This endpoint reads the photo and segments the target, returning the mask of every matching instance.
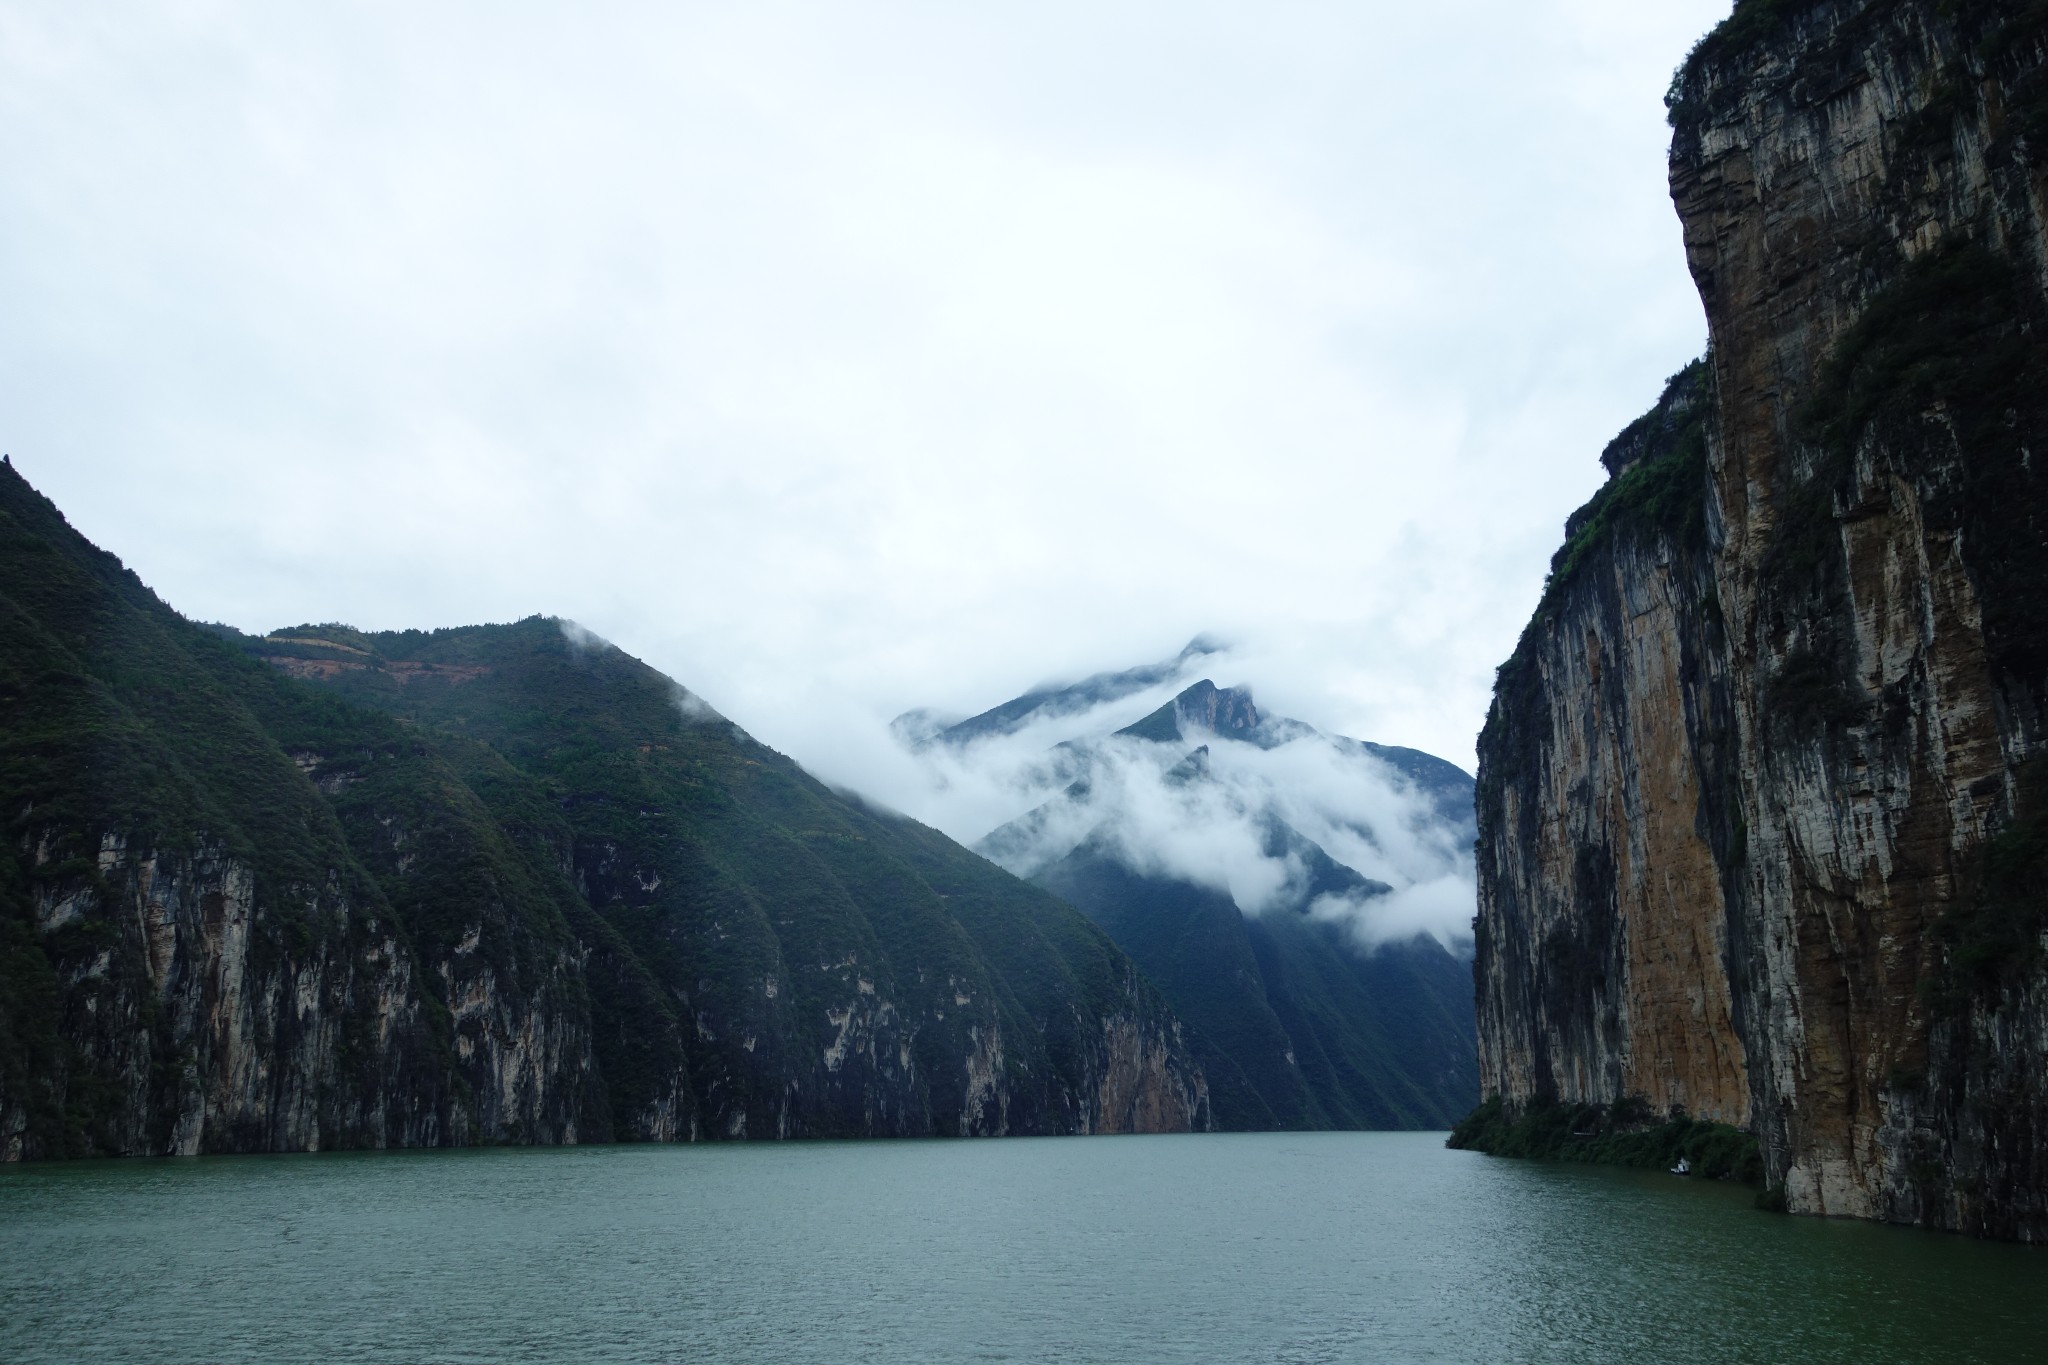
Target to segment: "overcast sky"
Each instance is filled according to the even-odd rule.
[[[1428,749],[1469,767],[1492,678],[1534,604],[1564,516],[1599,484],[1598,450],[1705,341],[1665,184],[1663,93],[1672,69],[1728,0],[1479,0],[1217,3],[438,3],[94,5],[5,0],[0,17],[0,448],[85,531],[186,614],[262,631],[311,619],[385,628],[568,615],[680,679],[767,742],[856,787],[891,715],[918,704],[976,711],[1041,680],[1169,656],[1201,629],[1235,635],[1262,705],[1339,733]]]

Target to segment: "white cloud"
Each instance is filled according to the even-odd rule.
[[[1368,950],[1428,933],[1449,947],[1470,946],[1472,919],[1476,902],[1476,884],[1468,869],[1462,873],[1449,873],[1424,882],[1398,887],[1386,896],[1370,898],[1334,895],[1315,898],[1309,909],[1313,917],[1343,924],[1358,943]]]
[[[603,652],[614,648],[610,642],[576,622],[565,618],[558,618],[556,622],[572,654],[579,657],[595,652]]]
[[[1184,882],[1226,894],[1248,915],[1294,909],[1345,922],[1362,948],[1427,933],[1453,949],[1469,948],[1475,896],[1469,809],[1450,816],[1398,769],[1350,744],[1302,727],[1281,731],[1269,710],[1262,744],[1193,730],[1177,743],[1152,742],[1116,734],[1204,674],[1240,665],[1235,653],[1200,659],[1189,673],[1116,701],[1027,724],[1014,732],[898,751],[899,764],[888,768],[887,802],[973,845],[1021,876],[1035,877],[1087,842],[1140,875]],[[1381,889],[1334,893],[1314,879],[1308,849],[1275,840],[1276,821]]]
[[[1086,4],[593,3],[300,6],[185,0],[122,9],[22,0],[0,14],[0,447],[81,526],[187,613],[259,629],[314,618],[378,628],[574,615],[833,780],[879,793],[911,783],[880,722],[918,701],[969,710],[1047,673],[1166,653],[1205,627],[1247,639],[1270,702],[1325,727],[1469,760],[1492,674],[1532,605],[1564,515],[1597,484],[1597,451],[1704,339],[1663,183],[1661,96],[1670,69],[1726,0],[1448,0],[1435,6]]]

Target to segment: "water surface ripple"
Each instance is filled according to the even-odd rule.
[[[2048,1352],[2048,1252],[1886,1227],[1757,1214],[1747,1191],[1640,1173],[1503,1161],[1445,1150],[1432,1134],[1316,1134],[505,1150],[64,1163],[0,1169],[0,1360],[539,1362],[567,1361],[1559,1361],[2012,1361]]]

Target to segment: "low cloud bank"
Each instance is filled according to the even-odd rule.
[[[563,617],[555,620],[573,656],[580,658],[593,652],[607,651],[616,647],[610,641],[576,621]]]
[[[1279,718],[1265,717],[1255,730],[1216,735],[1182,714],[1178,742],[1159,742],[1115,733],[1171,702],[1195,677],[1179,675],[1087,710],[1027,719],[1010,733],[986,733],[956,744],[933,739],[933,727],[898,727],[921,781],[893,802],[965,840],[1021,876],[1037,876],[1077,851],[1112,858],[1138,875],[1186,882],[1227,894],[1247,916],[1289,911],[1340,924],[1363,949],[1427,934],[1455,952],[1469,951],[1476,898],[1467,779],[1446,769],[1446,781],[1419,781],[1358,743]],[[1205,672],[1219,662],[1212,657],[1194,661]]]

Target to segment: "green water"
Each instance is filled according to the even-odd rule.
[[[0,1170],[0,1361],[1273,1361],[2008,1361],[2048,1358],[2048,1252],[1868,1225],[1785,1218],[1753,1211],[1749,1192],[1648,1174],[1504,1161],[1442,1149],[1440,1134],[1324,1134],[513,1150],[51,1164]]]

